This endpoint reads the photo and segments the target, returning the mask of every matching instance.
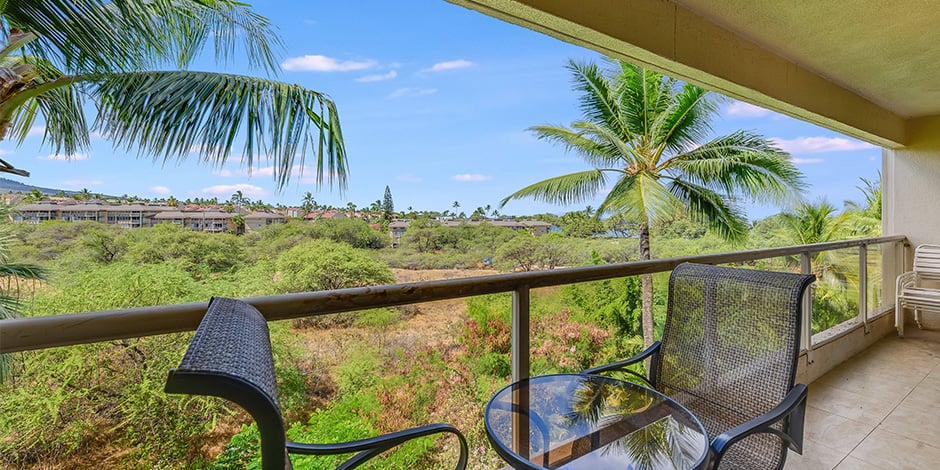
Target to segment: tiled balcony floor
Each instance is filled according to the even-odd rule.
[[[808,469],[866,470],[871,469],[940,469],[940,330],[920,331],[913,327],[907,329],[905,339],[892,334],[809,385],[809,393],[803,456],[790,452],[785,470]]]

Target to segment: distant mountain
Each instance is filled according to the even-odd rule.
[[[69,196],[80,193],[77,191],[69,191],[57,189],[46,188],[29,185],[16,181],[11,180],[4,178],[0,178],[0,193],[11,192],[29,193],[35,189],[40,191],[43,195],[54,195],[60,193],[60,191]]]

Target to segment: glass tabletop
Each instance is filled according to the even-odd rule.
[[[707,459],[708,439],[699,420],[678,403],[655,391],[632,383],[597,375],[560,374],[535,377],[509,385],[495,394],[486,407],[484,420],[487,434],[497,453],[516,468],[585,469],[683,470],[704,468]]]

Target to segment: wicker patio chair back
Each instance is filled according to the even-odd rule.
[[[170,371],[165,387],[165,392],[215,396],[229,400],[240,406],[256,420],[261,438],[261,463],[264,470],[291,469],[289,454],[316,455],[353,455],[337,466],[338,470],[352,469],[410,440],[441,434],[451,434],[457,438],[459,454],[455,470],[465,470],[468,459],[468,448],[465,437],[454,427],[445,423],[436,423],[353,441],[325,444],[292,442],[286,439],[283,418],[279,407],[274,365],[268,327],[265,319],[257,309],[242,300],[224,298],[213,298],[178,368]]]
[[[216,297],[210,300],[209,307],[188,347],[178,368],[170,371],[165,387],[165,392],[215,396],[232,401],[247,411],[256,420],[261,436],[262,461],[265,469],[272,468],[283,469],[288,464],[284,423],[279,405],[272,352],[266,320],[255,308],[244,302],[233,299]]]
[[[814,276],[685,263],[675,268],[670,279],[666,322],[660,351],[651,371],[651,381],[655,387],[689,408],[702,421],[710,439],[770,410],[781,402],[794,385],[800,345],[802,299],[806,288],[815,280]],[[773,434],[753,434],[735,445],[721,458],[720,469],[737,468],[743,469],[778,468],[784,462],[787,445]]]

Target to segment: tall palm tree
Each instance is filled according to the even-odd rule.
[[[244,58],[250,66],[272,73],[278,69],[275,51],[282,46],[267,20],[236,0],[172,0],[158,3],[150,0],[0,0],[0,141],[9,138],[21,144],[37,121],[45,124],[44,138],[57,152],[71,155],[89,147],[92,131],[112,141],[116,148],[133,149],[156,160],[184,159],[194,151],[202,161],[215,165],[223,165],[235,149],[248,169],[273,163],[275,180],[280,188],[287,182],[295,165],[302,164],[306,154],[316,155],[318,184],[326,174],[331,186],[337,181],[341,190],[345,188],[347,163],[335,104],[323,94],[268,79],[185,70],[209,40],[213,44],[218,62],[234,57]],[[28,172],[0,159],[0,170],[28,177]],[[90,102],[96,110],[95,121],[89,124],[84,113]]]
[[[533,198],[551,203],[574,204],[591,201],[599,195],[605,194],[596,214],[620,214],[638,223],[639,248],[641,260],[651,259],[649,226],[652,222],[684,211],[730,240],[740,240],[746,235],[747,225],[743,211],[735,204],[743,199],[770,202],[787,202],[802,186],[802,176],[786,154],[760,135],[747,131],[740,131],[709,139],[710,120],[718,113],[720,98],[702,88],[681,82],[632,64],[611,60],[612,69],[606,72],[593,63],[568,62],[575,90],[580,92],[580,106],[583,117],[568,127],[547,125],[529,128],[538,138],[563,145],[567,150],[577,152],[593,169],[547,179],[518,190],[501,201],[502,206],[512,199]],[[652,276],[641,277],[643,337],[647,346],[653,342]]]

